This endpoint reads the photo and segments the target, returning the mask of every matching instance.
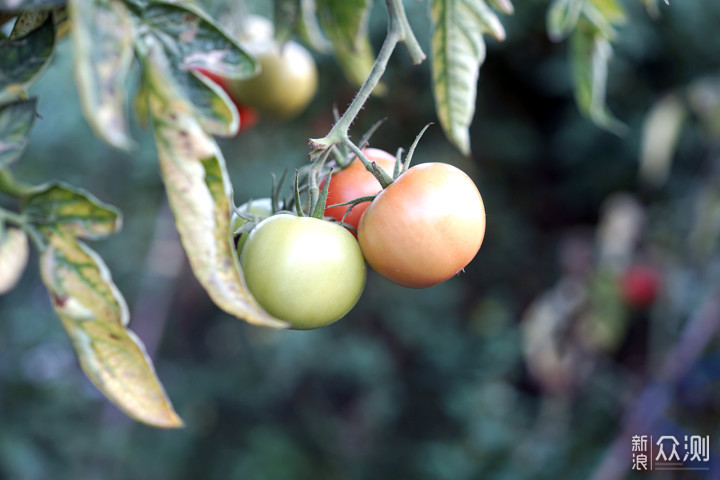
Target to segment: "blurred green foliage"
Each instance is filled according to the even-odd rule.
[[[218,311],[192,277],[170,223],[150,132],[133,123],[132,135],[141,147],[131,155],[111,150],[93,135],[81,115],[72,75],[70,44],[63,40],[50,69],[30,91],[39,98],[37,119],[27,153],[14,168],[17,178],[34,183],[57,177],[88,189],[125,212],[124,231],[92,246],[102,254],[131,307],[131,325],[151,350],[160,377],[187,427],[180,431],[159,431],[131,422],[105,400],[79,370],[69,342],[31,265],[17,289],[0,298],[0,480],[218,479],[521,479],[590,478],[627,422],[662,405],[647,434],[710,434],[713,455],[718,455],[720,351],[715,339],[692,367],[663,391],[669,396],[639,395],[654,380],[692,315],[720,281],[719,218],[720,141],[709,116],[695,109],[683,127],[667,184],[645,187],[637,173],[643,121],[653,103],[671,90],[689,99],[693,81],[720,76],[720,2],[673,2],[653,21],[638,2],[627,1],[631,21],[619,31],[615,59],[610,63],[609,108],[630,127],[626,137],[612,136],[583,119],[573,101],[565,43],[550,43],[545,32],[546,1],[518,2],[514,16],[503,17],[508,35],[502,45],[490,40],[488,57],[480,75],[476,117],[471,128],[473,159],[459,157],[436,126],[427,131],[414,161],[443,161],[460,166],[477,181],[488,211],[488,235],[478,256],[459,277],[425,291],[403,289],[371,273],[361,303],[341,322],[316,332],[272,331],[249,326]],[[594,239],[607,197],[619,191],[632,193],[647,220],[633,260],[658,263],[664,276],[661,298],[649,311],[599,307],[618,300],[612,285],[597,287],[578,319],[601,310],[625,323],[615,349],[594,350],[582,334],[553,333],[560,352],[582,351],[568,384],[554,389],[524,357],[529,307],[569,277],[587,287],[607,273]],[[354,92],[331,59],[319,55],[320,93],[304,116],[286,125],[267,120],[235,139],[221,141],[234,184],[237,204],[268,195],[272,173],[306,163],[306,139],[326,134],[332,123],[331,105],[347,106]],[[428,65],[413,68],[402,50],[397,51],[385,79],[391,94],[370,101],[353,129],[355,139],[379,118],[388,117],[372,144],[390,151],[408,147],[423,125],[434,120]],[[408,13],[419,34],[427,30],[426,5],[408,1]],[[376,45],[384,38],[383,3],[378,1],[370,23]],[[619,459],[622,478],[633,478],[629,465]],[[717,465],[711,472],[686,478],[719,478]],[[720,82],[712,80],[709,91],[719,95]],[[712,95],[699,103],[711,107]]]

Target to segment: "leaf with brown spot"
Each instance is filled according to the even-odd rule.
[[[183,426],[183,422],[174,410],[159,380],[141,341],[125,327],[128,320],[128,310],[124,299],[117,289],[104,262],[94,251],[72,237],[55,229],[41,229],[47,243],[40,259],[41,278],[50,292],[53,305],[71,340],[82,368],[90,380],[115,404],[132,418],[159,428],[177,428]]]
[[[103,203],[91,194],[82,190],[60,182],[54,182],[37,187],[37,191],[25,199],[22,205],[22,210],[31,222],[40,227],[51,227],[70,235],[85,238],[97,239],[116,232],[122,224],[122,219],[119,211],[110,205]]]
[[[158,46],[151,42],[146,44],[143,65],[149,104],[162,174],[171,207],[174,213],[176,226],[194,274],[216,304],[225,311],[253,324],[277,328],[286,328],[287,324],[269,315],[257,302],[248,290],[238,264],[237,257],[230,233],[231,203],[231,187],[224,159],[217,144],[203,129],[194,114],[193,108],[173,79],[167,60]]]
[[[226,78],[243,79],[256,75],[260,69],[254,58],[244,51],[236,40],[198,7],[185,3],[155,1],[150,3],[142,14],[143,33],[136,41],[142,56],[148,44],[153,44],[158,49],[152,55],[163,57],[167,72],[181,90],[185,98],[190,100],[194,113],[205,130],[214,135],[236,135],[239,124],[237,109],[223,89],[203,75],[196,72],[199,67]]]
[[[128,151],[133,145],[128,129],[128,125],[125,111],[127,100],[124,84],[134,58],[133,42],[134,38],[133,22],[128,8],[121,1],[113,0],[102,2],[94,0],[75,0],[69,4],[70,17],[73,25],[72,32],[75,76],[82,108],[85,116],[95,133],[111,146]]]

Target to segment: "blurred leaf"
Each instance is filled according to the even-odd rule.
[[[330,0],[315,0],[317,18],[324,33],[331,44],[339,64],[347,78],[356,86],[360,86],[366,79],[373,65],[375,58],[368,36],[368,19],[372,2],[368,0],[348,0],[341,2]],[[382,84],[376,87],[374,93],[381,95],[386,92],[386,86]]]
[[[374,64],[375,58],[369,39],[365,38],[352,50],[346,49],[339,45],[334,43],[336,60],[348,79],[353,85],[358,86],[363,84]],[[387,86],[383,83],[379,83],[372,92],[376,95],[384,95],[387,91]]]
[[[277,0],[273,2],[274,8],[274,16],[275,38],[278,43],[283,44],[291,38],[295,30],[300,14],[300,0]]]
[[[609,40],[592,24],[582,19],[577,28],[570,38],[570,61],[575,90],[576,101],[581,112],[599,126],[619,135],[625,132],[626,126],[612,115],[606,107],[606,87],[608,71],[608,63],[612,53],[612,47]]]
[[[54,229],[42,229],[48,243],[40,259],[41,277],[50,293],[53,305],[71,339],[82,368],[91,381],[117,406],[134,419],[161,428],[176,428],[182,426],[182,421],[171,405],[140,340],[124,327],[128,321],[128,310],[124,299],[117,289],[104,262],[97,254],[82,243]]]
[[[489,3],[496,9],[506,14],[514,14],[514,8],[510,0],[489,0]]]
[[[625,22],[627,17],[624,7],[616,0],[587,0],[590,5],[594,6],[597,10],[606,20],[608,22],[612,24],[617,24]]]
[[[53,54],[55,45],[55,26],[51,15],[41,26],[23,38],[4,40],[0,40],[0,103],[13,100],[25,92],[28,87],[33,83],[49,64]]]
[[[151,35],[158,40],[154,43],[161,46],[173,77],[195,107],[195,112],[207,132],[217,135],[234,135],[237,131],[239,123],[237,109],[222,88],[205,77],[194,72],[198,67],[227,78],[240,79],[251,77],[258,72],[257,62],[241,48],[237,41],[197,7],[184,3],[151,2],[144,12],[142,21],[149,29],[145,36]]]
[[[316,10],[320,24],[328,37],[333,43],[337,42],[345,49],[353,50],[367,35],[367,25],[371,3],[367,0],[348,0],[341,2],[330,0],[315,0]]]
[[[489,33],[499,40],[503,40],[505,36],[504,30],[498,19],[483,0],[432,0],[431,5],[432,39],[432,74],[437,114],[446,136],[454,143],[463,154],[469,155],[470,151],[469,126],[474,114],[478,74],[480,67],[485,60],[486,48],[482,34]]]
[[[548,10],[547,17],[547,25],[548,35],[551,40],[556,42],[565,39],[575,29],[584,5],[587,0],[555,0]]]
[[[24,101],[19,101],[0,107],[0,168],[6,167],[18,159],[26,147],[31,128],[36,117],[36,99]]]
[[[30,33],[45,22],[50,15],[50,11],[36,10],[30,10],[19,15],[13,27],[10,37],[12,39],[20,38]]]
[[[300,20],[298,26],[299,34],[312,48],[321,53],[328,53],[332,52],[333,46],[325,37],[322,32],[316,14],[317,9],[315,4],[315,0],[300,0]]]
[[[150,112],[152,117],[161,169],[171,207],[174,213],[176,226],[194,274],[216,304],[227,312],[256,325],[283,328],[285,324],[266,313],[249,293],[238,267],[237,257],[230,233],[231,201],[231,187],[222,155],[215,141],[204,132],[194,116],[192,107],[182,94],[179,86],[175,84],[171,72],[160,46],[150,42],[146,47],[143,62]]]
[[[675,153],[681,130],[688,113],[687,108],[677,94],[668,94],[656,102],[647,114],[643,123],[640,158],[640,178],[646,183],[657,187],[663,184],[669,176],[673,157]]]
[[[27,236],[24,231],[16,228],[10,228],[4,229],[0,222],[0,295],[4,294],[11,290],[17,283],[21,277],[27,265],[29,253],[29,248]]]
[[[95,133],[111,146],[129,151],[133,144],[129,134],[126,116],[127,100],[124,84],[134,57],[133,42],[134,36],[132,19],[127,8],[122,2],[115,0],[104,2],[93,0],[74,0],[70,5],[70,14],[73,26],[72,33],[75,64],[75,74],[79,95],[85,116]]]
[[[37,10],[50,9],[60,7],[66,4],[68,0],[0,0],[0,11],[19,12],[31,10]]]
[[[59,183],[51,183],[38,188],[37,192],[28,197],[23,203],[22,210],[31,222],[41,227],[55,229],[59,232],[79,237],[97,239],[118,231],[122,222],[120,212],[113,207],[100,201],[91,194],[77,188]]]

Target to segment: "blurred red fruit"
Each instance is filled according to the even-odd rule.
[[[657,297],[661,283],[661,274],[658,269],[650,266],[642,265],[633,265],[626,270],[622,276],[620,284],[621,295],[627,305],[636,308],[647,308],[654,302]]]

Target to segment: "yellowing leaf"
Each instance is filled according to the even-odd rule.
[[[505,32],[499,20],[483,0],[431,0],[432,42],[432,74],[437,115],[448,139],[452,141],[463,154],[469,155],[470,151],[469,127],[474,114],[479,69],[485,59],[486,49],[483,34],[488,33],[502,41],[505,37]]]
[[[126,116],[126,94],[124,84],[134,57],[133,44],[133,25],[129,11],[122,2],[115,0],[104,2],[93,0],[74,0],[68,4],[73,27],[72,32],[75,66],[75,75],[83,111],[88,122],[97,135],[113,147],[128,150],[133,144],[129,134]]]
[[[70,337],[82,368],[88,377],[107,397],[132,418],[156,427],[165,428],[176,428],[182,426],[182,421],[173,408],[139,339],[124,327],[128,320],[128,311],[125,301],[115,286],[103,261],[97,254],[82,243],[54,229],[43,229],[47,244],[40,258],[41,277],[50,293],[53,305]]]
[[[243,277],[238,268],[237,256],[230,235],[231,201],[231,188],[223,157],[215,141],[204,132],[194,114],[193,108],[172,78],[167,59],[151,39],[147,39],[143,62],[150,111],[153,123],[161,170],[177,229],[194,274],[216,304],[225,311],[253,324],[277,328],[286,328],[287,324],[270,316],[256,301],[247,289]]]
[[[27,235],[22,230],[15,228],[2,229],[0,223],[0,295],[4,294],[11,290],[17,283],[21,277],[27,265],[29,250]]]
[[[243,79],[258,74],[258,63],[238,43],[235,39],[197,6],[184,2],[154,1],[142,13],[142,35],[138,40],[137,46],[142,50],[147,42],[152,42],[166,60],[163,67],[193,106],[193,112],[205,130],[214,135],[236,135],[239,124],[239,116],[236,108],[228,95],[218,85],[196,72],[196,68],[203,68],[226,78]]]
[[[113,207],[102,202],[89,193],[61,183],[51,183],[38,187],[36,192],[26,198],[22,205],[22,209],[30,221],[41,227],[50,227],[71,235],[86,238],[99,238],[115,232],[120,228],[122,220],[119,211]]]

